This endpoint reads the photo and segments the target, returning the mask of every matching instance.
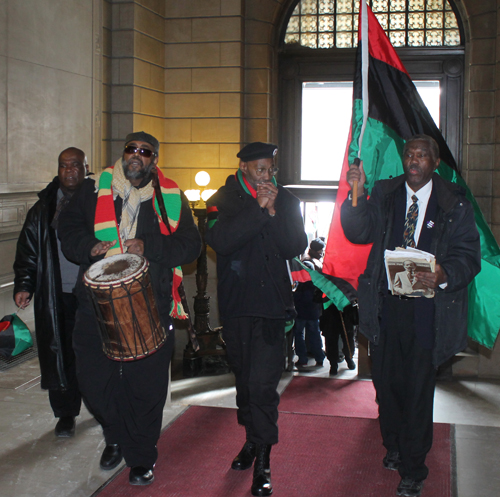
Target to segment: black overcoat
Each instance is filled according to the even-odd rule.
[[[435,298],[433,364],[437,367],[467,346],[468,285],[480,270],[481,266],[479,234],[476,227],[472,205],[465,197],[464,190],[459,186],[443,179],[435,172],[432,178],[438,204],[430,252],[435,255],[437,263],[441,265],[447,276],[447,285],[445,289],[437,288]],[[360,275],[358,288],[359,306],[359,330],[374,344],[378,343],[380,336],[380,315],[382,306],[383,294],[387,292],[384,259],[384,250],[389,248],[393,230],[394,208],[396,192],[404,185],[405,179],[403,175],[395,178],[376,182],[369,199],[365,196],[358,198],[358,207],[352,207],[352,200],[346,199],[341,208],[341,222],[347,239],[353,243],[373,243],[364,274]]]
[[[56,232],[50,225],[56,209],[57,201],[57,192],[59,188],[59,180],[56,176],[51,183],[38,194],[39,199],[28,212],[23,228],[18,239],[14,267],[14,294],[23,291],[28,292],[31,296],[35,295],[34,302],[35,329],[41,373],[41,388],[46,389],[58,389],[67,387],[67,382],[64,367],[64,360],[61,342],[61,332],[64,328],[61,301],[62,290],[57,243]]]
[[[279,184],[278,193],[275,203],[275,216],[271,217],[266,209],[262,209],[255,198],[245,192],[234,175],[227,177],[226,184],[208,201],[209,217],[209,226],[206,237],[208,243],[217,253],[218,296],[221,318],[249,317],[253,316],[274,319],[286,318],[294,315],[294,306],[287,260],[303,253],[307,246],[307,238],[304,229],[299,200]]]

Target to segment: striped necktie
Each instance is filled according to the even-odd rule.
[[[416,247],[414,238],[415,230],[418,218],[418,199],[414,194],[411,198],[413,202],[409,208],[407,214],[404,226],[404,240],[403,247]]]

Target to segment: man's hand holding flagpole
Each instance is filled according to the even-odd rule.
[[[366,178],[362,165],[362,163],[359,158],[355,158],[349,169],[346,174],[346,180],[351,187],[352,204],[353,208],[357,206],[358,190],[358,184],[361,184],[361,189],[359,190],[360,196],[364,194],[364,186]]]

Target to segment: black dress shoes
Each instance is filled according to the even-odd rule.
[[[102,454],[100,461],[100,468],[103,470],[111,470],[115,468],[119,465],[123,458],[121,449],[118,444],[107,444]]]
[[[231,467],[234,470],[245,470],[249,469],[252,465],[256,455],[256,444],[248,441],[246,441],[243,447],[239,453],[232,462]]]
[[[270,457],[271,445],[262,445],[258,444],[256,447],[256,458],[254,466],[253,479],[251,490],[252,496],[270,496],[273,492],[271,481],[270,462]]]
[[[75,432],[75,417],[71,416],[62,416],[57,423],[55,429],[55,435],[58,437],[72,437]]]
[[[392,450],[388,450],[386,455],[383,460],[383,464],[384,468],[395,471],[398,470],[401,463],[400,455],[398,451]]]
[[[347,358],[346,356],[346,359],[345,359],[349,370],[353,370],[356,369],[356,365],[353,359],[351,358]]]
[[[148,469],[141,466],[137,466],[130,469],[129,478],[129,483],[132,485],[137,485],[144,486],[153,483],[154,479],[153,469]]]
[[[397,491],[397,496],[410,497],[420,497],[424,482],[425,481],[420,481],[414,480],[410,478],[402,478],[398,486]]]

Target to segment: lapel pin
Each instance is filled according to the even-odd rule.
[[[427,223],[426,227],[430,229],[431,228],[433,228],[434,224],[435,223],[431,220]]]

